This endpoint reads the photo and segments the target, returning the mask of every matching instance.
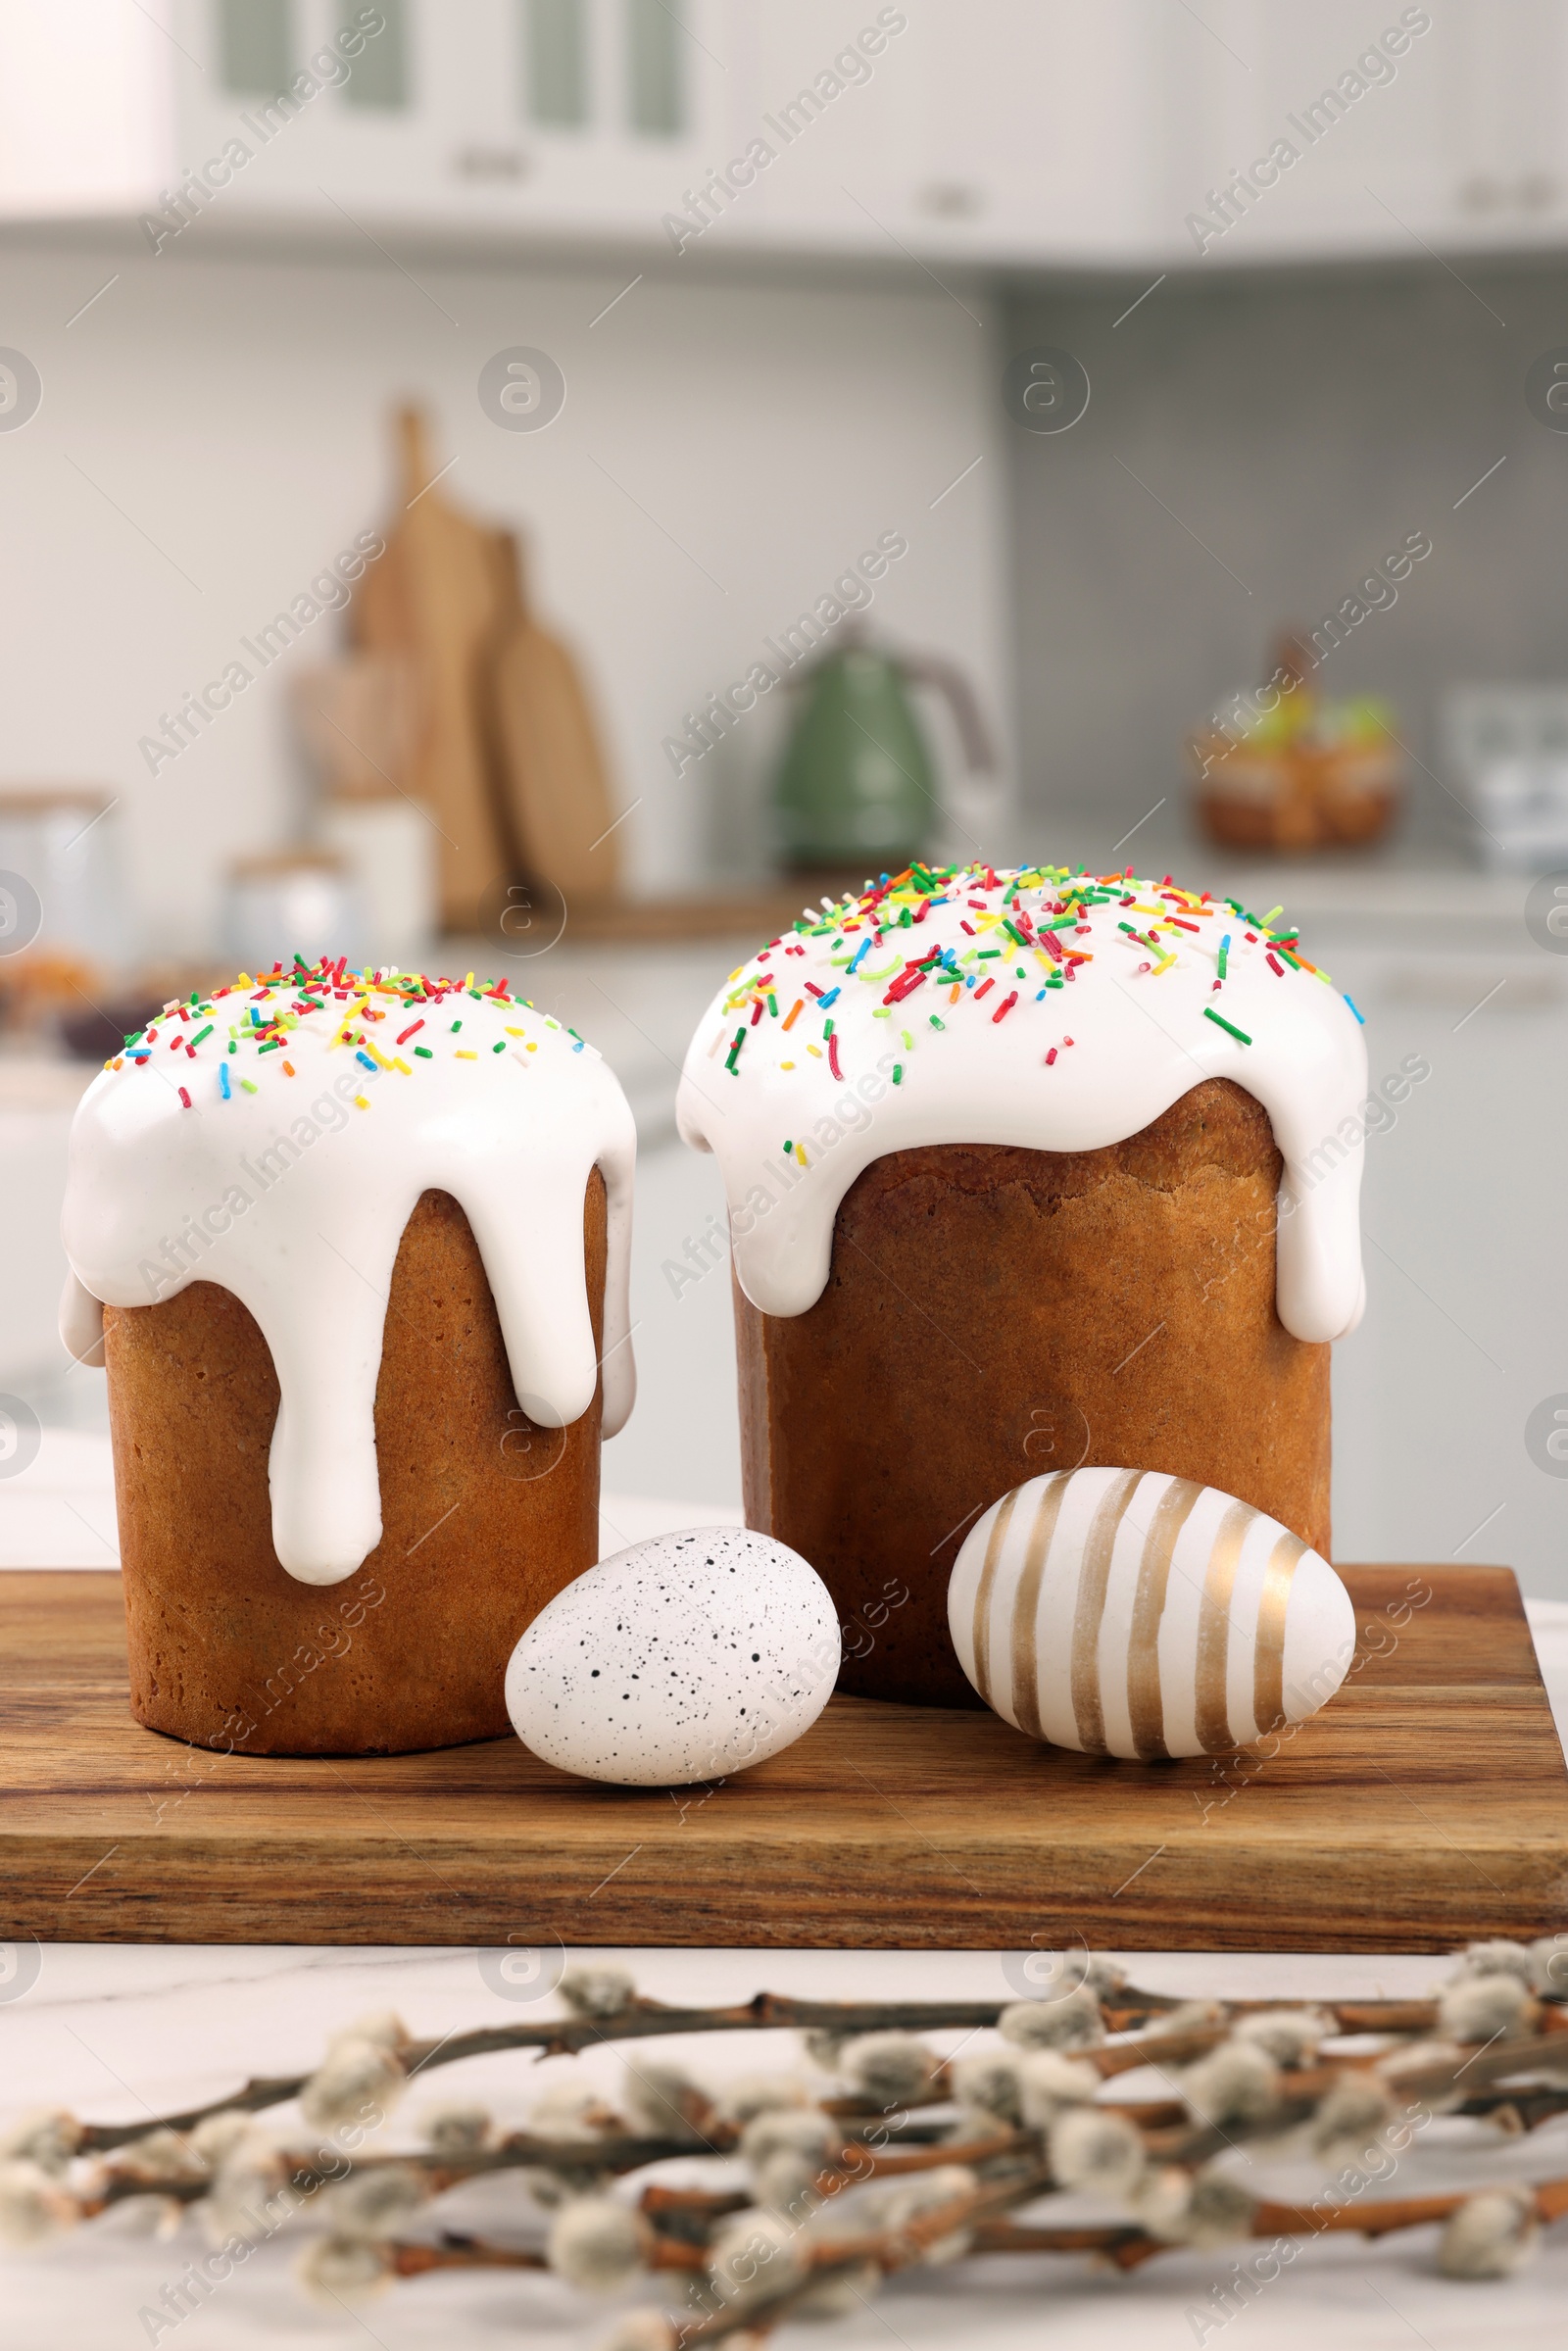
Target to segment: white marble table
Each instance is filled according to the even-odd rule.
[[[0,2003],[0,2128],[37,2104],[62,2105],[97,2121],[130,2120],[220,2095],[246,2072],[294,2072],[317,2061],[327,2033],[368,2011],[394,2007],[414,2033],[432,2037],[517,2016],[489,1985],[472,1951],[448,1949],[49,1945],[25,1994]],[[957,2339],[984,2351],[1175,2351],[1201,2338],[1193,2316],[1230,2268],[1224,2255],[1177,2252],[1127,2278],[1096,2272],[1085,2260],[982,2260],[892,2283],[856,2318],[779,2335],[784,2351],[811,2341],[846,2351],[948,2351]],[[1517,2351],[1560,2351],[1568,2333],[1568,2224],[1558,2224],[1532,2268],[1503,2283],[1459,2286],[1435,2275],[1432,2229],[1371,2245],[1339,2234],[1310,2245],[1252,2309],[1204,2339],[1289,2351],[1467,2351],[1495,2342]],[[156,2338],[185,2351],[257,2351],[285,2342],[307,2351],[592,2351],[617,2304],[593,2305],[548,2276],[499,2273],[412,2279],[353,2315],[323,2314],[302,2298],[289,2273],[298,2238],[265,2247],[200,2310]],[[0,2257],[0,2341],[7,2351],[130,2351],[156,2332],[139,2315],[203,2248],[191,2232],[165,2243],[95,2227],[51,2249]],[[677,2002],[737,2001],[763,1987],[817,1997],[1004,1997],[1002,1954],[702,1951],[620,1953],[646,1992]],[[114,1564],[113,1495],[103,1440],[51,1429],[31,1468],[0,1486],[0,1566]],[[1136,1980],[1161,1988],[1261,1994],[1424,1992],[1442,1972],[1430,1958],[1130,1956]],[[514,2124],[568,2062],[507,2057],[468,2061],[432,2079],[428,2097],[476,2096]],[[734,1520],[735,1512],[610,1497],[604,1510],[607,1548],[669,1526]],[[1455,2184],[1470,2124],[1436,2125],[1399,2172],[1401,2193]],[[778,2062],[776,2037],[662,2043],[707,2080]],[[1530,1611],[1560,1730],[1568,1723],[1568,1605],[1535,1604]],[[1568,2122],[1496,2153],[1496,2177],[1549,2177],[1568,2172]],[[450,2199],[442,2218],[459,2229],[518,2208],[492,2188]],[[1274,2195],[1308,2194],[1310,2174],[1278,2169],[1256,2178]],[[586,2060],[612,2086],[623,2060],[608,2050]]]

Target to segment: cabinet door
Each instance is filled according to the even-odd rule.
[[[1315,0],[1311,9],[1280,7],[1277,0],[1218,0],[1183,24],[1176,39],[1170,152],[1186,254],[1216,262],[1362,254],[1417,259],[1422,249],[1502,249],[1560,242],[1568,224],[1568,13],[1560,0],[1446,0],[1441,8],[1396,4],[1369,18],[1360,0]]]
[[[180,0],[180,122],[182,150],[198,162],[237,136],[253,153],[222,192],[223,209],[263,216],[298,215],[418,227],[530,228],[652,241],[717,136],[723,70],[715,49],[723,0],[465,0],[461,13],[437,0],[377,0],[372,12],[354,0]],[[363,14],[382,22],[363,40],[353,27]]]
[[[1181,28],[1173,92],[1171,163],[1183,256],[1215,264],[1351,253],[1418,255],[1418,239],[1450,234],[1455,220],[1476,0],[1449,0],[1441,12],[1393,4],[1369,14],[1365,0],[1313,0],[1312,7],[1281,7],[1278,0],[1216,0]]]
[[[723,138],[726,79],[722,50],[728,12],[723,0],[504,0],[510,55],[508,104],[528,157],[526,216],[564,227],[617,233],[639,243],[662,239],[662,219],[703,175]]]
[[[1560,243],[1568,224],[1568,17],[1562,0],[1491,0],[1466,12],[1467,53],[1460,147],[1454,159],[1450,201],[1460,243],[1502,246]]]
[[[1138,257],[1152,242],[1158,173],[1151,122],[1165,36],[1126,0],[1102,0],[1092,13],[1065,0],[967,0],[964,7],[877,6],[874,0],[759,0],[752,9],[732,9],[745,98],[735,120],[756,122],[776,151],[752,202],[735,208],[733,236],[892,256],[904,251],[989,261],[1116,260]]]
[[[1527,1592],[1568,1598],[1564,1544],[1568,1488],[1531,1449],[1531,1417],[1568,1386],[1563,1325],[1568,1270],[1559,1172],[1568,1149],[1568,1100],[1558,1078],[1568,1052],[1568,978],[1559,959],[1526,943],[1490,952],[1475,944],[1446,956],[1390,952],[1358,926],[1357,942],[1327,936],[1320,949],[1366,1014],[1370,1087],[1381,1100],[1378,1128],[1368,1136],[1362,1212],[1369,1303],[1363,1327],[1335,1349],[1335,1556],[1443,1562],[1502,1561],[1515,1567]]]

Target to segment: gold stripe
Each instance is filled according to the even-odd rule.
[[[1227,1689],[1230,1606],[1243,1544],[1257,1514],[1246,1503],[1233,1502],[1221,1522],[1212,1546],[1200,1606],[1196,1668],[1196,1733],[1203,1752],[1220,1753],[1232,1750],[1236,1743],[1229,1722]]]
[[[989,1537],[975,1599],[973,1629],[976,1689],[988,1704],[991,1700],[989,1617],[992,1592],[1000,1558],[1016,1502],[1018,1490],[1014,1489],[1003,1497]]]
[[[1309,1546],[1298,1536],[1283,1534],[1266,1564],[1260,1600],[1254,1648],[1253,1712],[1256,1735],[1265,1736],[1280,1728],[1286,1720],[1283,1687],[1283,1671],[1287,1610],[1296,1565]]]
[[[1144,1473],[1135,1470],[1122,1472],[1098,1505],[1082,1553],[1072,1634],[1070,1676],[1075,1726],[1083,1752],[1106,1753],[1099,1661],[1099,1640],[1114,1544],[1123,1517]]]
[[[1169,1755],[1163,1737],[1163,1707],[1158,1659],[1158,1637],[1174,1550],[1182,1530],[1204,1489],[1195,1482],[1173,1478],[1157,1505],[1147,1535],[1133,1609],[1128,1661],[1127,1691],[1134,1749],[1141,1758],[1155,1758]]]
[[[1019,1728],[1037,1739],[1044,1737],[1040,1714],[1036,1628],[1039,1594],[1047,1558],[1072,1472],[1059,1472],[1050,1477],[1040,1494],[1014,1600],[1011,1633],[1012,1706]]]

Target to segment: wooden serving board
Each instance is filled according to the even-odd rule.
[[[1504,1568],[1346,1568],[1361,1642],[1344,1690],[1273,1755],[1151,1765],[1097,1761],[1031,1743],[995,1717],[839,1699],[796,1747],[727,1784],[677,1790],[619,1790],[567,1778],[510,1741],[386,1759],[281,1760],[194,1750],[143,1730],[129,1717],[118,1575],[49,1572],[0,1574],[0,1939],[505,1945],[537,1943],[1052,1949],[1078,1939],[1108,1948],[1442,1950],[1475,1935],[1539,1934],[1568,1924],[1568,1779],[1512,1573]]]

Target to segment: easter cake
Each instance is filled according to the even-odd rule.
[[[799,1550],[826,1580],[846,1624],[843,1688],[869,1695],[955,1706],[978,1702],[948,1637],[947,1591],[956,1555],[976,1516],[1032,1476],[1092,1466],[1156,1472],[1235,1496],[1329,1558],[1330,1343],[1355,1327],[1364,1299],[1357,1219],[1366,1067],[1359,1013],[1304,953],[1294,930],[1225,900],[1127,874],[915,866],[806,917],[730,976],[697,1029],[683,1072],[677,1117],[686,1141],[717,1154],[730,1209],[747,1523]]]
[[[618,1084],[591,1046],[497,985],[297,962],[169,1006],[109,1062],[84,1096],[73,1128],[63,1232],[69,1265],[61,1331],[72,1353],[107,1367],[134,1714],[153,1729],[223,1751],[295,1754],[403,1751],[504,1735],[506,1663],[523,1628],[597,1554],[600,1436],[621,1426],[633,1400],[626,1288],[635,1128]]]

